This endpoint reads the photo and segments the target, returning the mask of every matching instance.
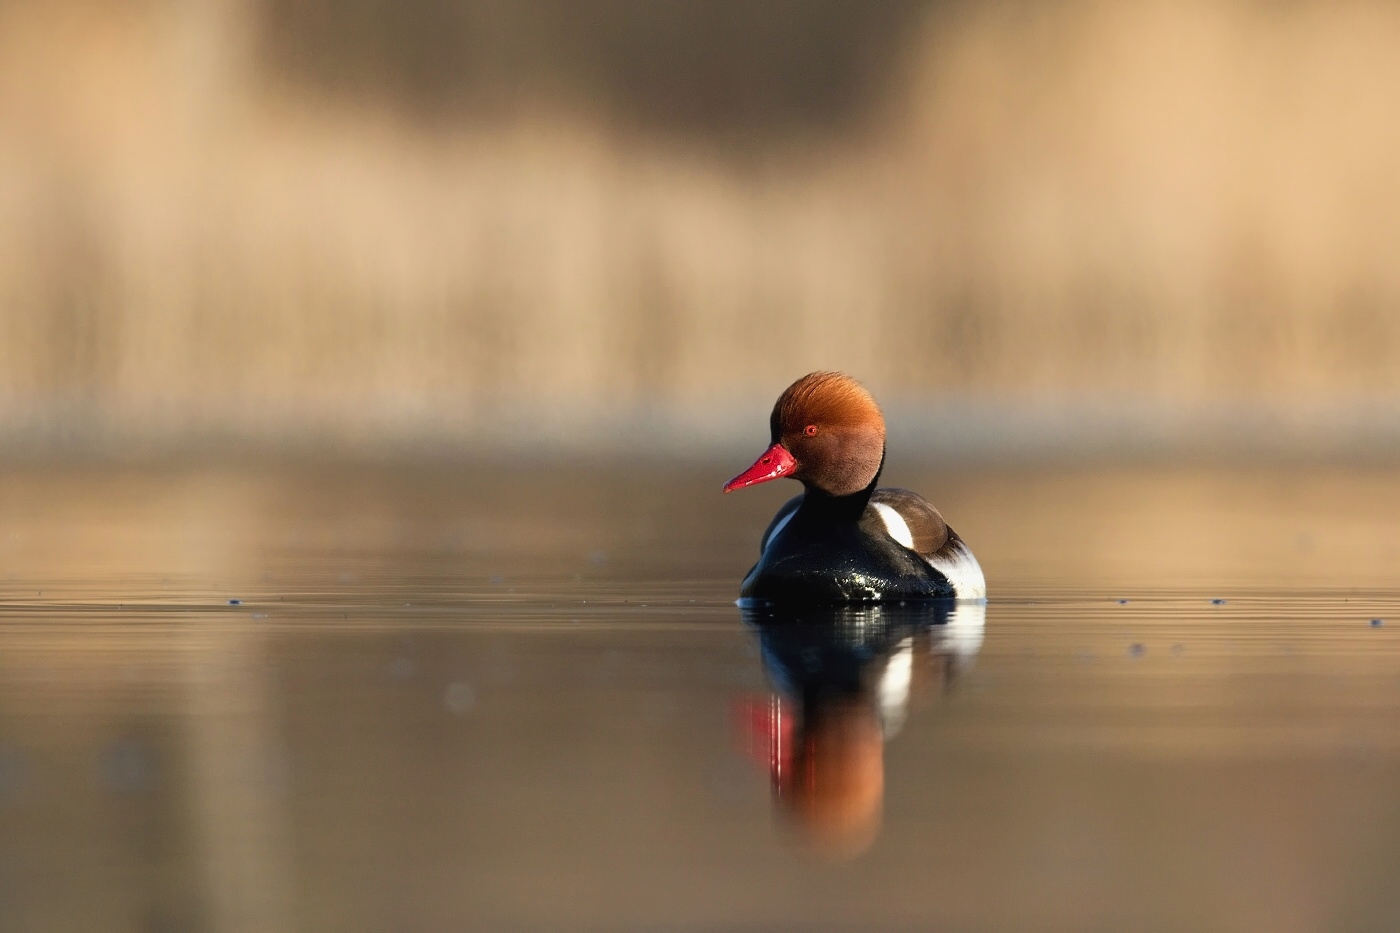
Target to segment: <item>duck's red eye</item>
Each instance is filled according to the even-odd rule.
[[[804,433],[808,436],[814,436],[818,433],[818,429],[816,425],[809,425],[804,429]]]

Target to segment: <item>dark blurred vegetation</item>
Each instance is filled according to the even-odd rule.
[[[514,110],[532,98],[559,97],[627,124],[653,130],[700,132],[773,138],[796,130],[832,128],[860,120],[889,84],[934,0],[491,0],[476,3],[465,0],[262,0],[261,36],[266,59],[278,72],[359,98],[391,95],[402,108],[440,120],[478,120]]]

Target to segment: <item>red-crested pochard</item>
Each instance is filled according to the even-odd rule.
[[[972,553],[934,507],[919,494],[899,488],[876,488],[885,456],[885,426],[882,413],[870,393],[853,378],[838,372],[815,372],[795,381],[779,398],[770,417],[771,444],[751,467],[724,485],[724,492],[781,478],[799,479],[805,491],[782,506],[762,537],[760,558],[743,582],[741,596],[747,600],[778,602],[879,602],[924,599],[982,600],[987,595],[983,573]]]

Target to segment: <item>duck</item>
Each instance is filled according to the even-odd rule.
[[[723,486],[724,493],[780,479],[798,480],[804,490],[780,508],[760,539],[760,557],[741,584],[740,606],[802,603],[881,603],[932,600],[985,601],[987,589],[982,569],[967,545],[926,498],[907,489],[877,486],[886,459],[884,415],[870,392],[850,375],[821,370],[799,378],[779,396],[770,416],[771,443],[752,465]]]

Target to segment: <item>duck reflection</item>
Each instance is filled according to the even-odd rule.
[[[884,791],[884,743],[900,732],[912,703],[944,694],[975,657],[983,641],[985,604],[949,603],[908,607],[823,607],[781,610],[772,607],[742,610],[745,621],[756,628],[766,673],[774,689],[766,701],[752,704],[744,712],[743,729],[751,755],[769,767],[776,809],[788,819],[801,845],[827,857],[852,857],[867,849],[880,833]]]

